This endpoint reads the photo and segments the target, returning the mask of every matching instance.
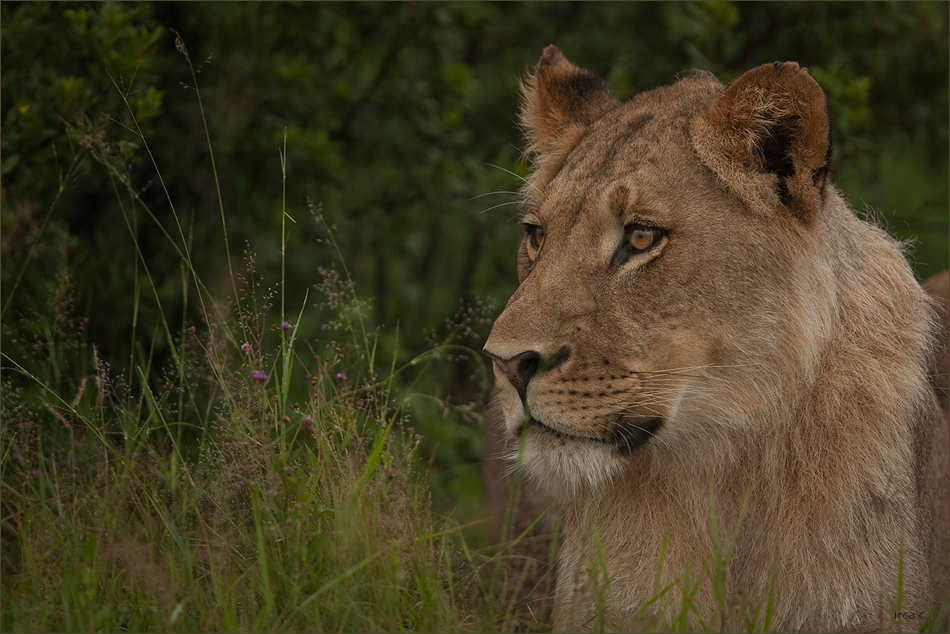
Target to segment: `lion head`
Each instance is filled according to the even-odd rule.
[[[529,477],[557,502],[565,521],[565,540],[560,553],[557,608],[568,624],[580,624],[593,604],[584,587],[584,563],[593,561],[592,528],[611,572],[617,615],[650,600],[660,579],[707,568],[714,536],[709,530],[712,490],[721,527],[737,527],[744,514],[728,574],[736,595],[758,602],[776,579],[789,594],[777,607],[773,628],[877,626],[886,593],[897,587],[896,562],[904,557],[904,600],[926,605],[930,583],[923,575],[915,464],[917,429],[933,404],[926,373],[930,336],[929,306],[898,245],[884,231],[856,217],[829,179],[830,129],[824,94],[807,70],[793,63],[772,63],[750,70],[726,85],[702,72],[619,103],[599,77],[570,63],[556,47],[550,46],[523,87],[522,119],[534,168],[523,186],[523,236],[518,251],[519,285],[495,323],[484,348],[494,365],[497,398],[512,451],[519,451]],[[710,591],[697,594],[699,607],[712,614],[718,605]]]

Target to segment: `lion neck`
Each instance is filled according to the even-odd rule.
[[[898,586],[898,561],[911,570],[926,565],[916,531],[916,487],[907,466],[913,451],[912,423],[917,411],[913,399],[895,402],[893,384],[916,371],[895,361],[892,370],[880,372],[880,384],[853,385],[846,375],[855,363],[871,363],[852,346],[839,340],[827,352],[828,361],[814,375],[814,380],[787,416],[770,421],[755,434],[723,434],[717,453],[700,447],[677,454],[652,448],[600,490],[583,492],[561,503],[565,539],[559,555],[558,602],[561,622],[578,624],[577,615],[591,613],[590,570],[607,561],[611,591],[619,605],[643,605],[672,583],[671,598],[680,597],[685,575],[694,584],[715,569],[716,556],[722,561],[727,590],[736,604],[765,604],[763,589],[774,588],[773,622],[793,631],[833,621],[845,628],[878,626],[861,619],[875,618],[883,596]],[[711,583],[701,582],[692,601],[703,614],[715,614],[721,608]],[[904,605],[920,604],[928,589],[905,579]],[[678,608],[659,601],[649,610],[652,616],[666,622]],[[831,583],[815,579],[818,574],[835,575],[837,570],[847,578]],[[858,543],[875,545],[870,552],[855,552]],[[810,596],[808,610],[802,610],[802,596]],[[783,595],[796,597],[797,604],[784,603]],[[842,614],[841,605],[854,606],[850,612]]]

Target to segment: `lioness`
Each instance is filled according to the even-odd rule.
[[[774,631],[915,628],[947,590],[946,423],[927,378],[935,331],[930,300],[912,274],[899,245],[880,229],[857,217],[829,179],[830,133],[824,93],[806,70],[793,63],[769,64],[750,70],[725,86],[705,72],[619,102],[599,77],[570,63],[556,47],[549,46],[524,84],[521,116],[534,166],[524,186],[523,237],[517,254],[520,285],[495,323],[484,349],[494,366],[497,396],[510,457],[518,456],[539,494],[554,500],[565,529],[558,557],[554,620],[561,628],[626,627],[672,621],[688,596],[693,627],[770,627]]]

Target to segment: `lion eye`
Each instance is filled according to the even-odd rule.
[[[625,227],[628,240],[629,248],[634,253],[645,252],[658,244],[662,238],[664,234],[662,230],[651,226],[640,224],[632,224]]]
[[[659,247],[667,233],[663,229],[640,223],[632,223],[624,226],[624,240],[615,251],[611,262],[611,266],[617,266],[626,262],[633,256],[649,252]]]
[[[543,244],[545,233],[543,227],[537,225],[525,224],[525,232],[528,237],[530,247],[535,252],[539,250]]]

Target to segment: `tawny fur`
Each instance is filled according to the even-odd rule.
[[[554,499],[564,525],[554,609],[560,628],[592,628],[598,600],[590,572],[605,561],[612,596],[603,615],[609,628],[621,629],[670,620],[678,610],[686,578],[697,585],[692,602],[710,627],[743,627],[748,617],[762,621],[769,600],[772,630],[869,630],[893,627],[892,605],[901,584],[903,608],[921,615],[946,596],[946,461],[946,421],[927,378],[935,332],[932,303],[913,276],[898,242],[854,213],[827,178],[830,137],[823,92],[805,70],[792,63],[762,65],[725,86],[702,73],[618,103],[598,78],[571,64],[551,46],[523,87],[522,119],[534,168],[525,188],[525,226],[544,228],[542,245],[527,235],[518,252],[520,285],[495,324],[485,348],[495,361],[497,395],[511,454],[523,447],[524,467],[545,499]],[[630,227],[646,224],[666,232],[653,248],[617,259]],[[625,456],[609,441],[618,426],[635,427],[658,424],[649,440]],[[718,597],[710,580],[716,542],[723,553],[725,595]],[[529,352],[539,358],[534,369],[506,361]],[[519,442],[526,410],[536,422]],[[665,597],[643,607],[669,584]]]

